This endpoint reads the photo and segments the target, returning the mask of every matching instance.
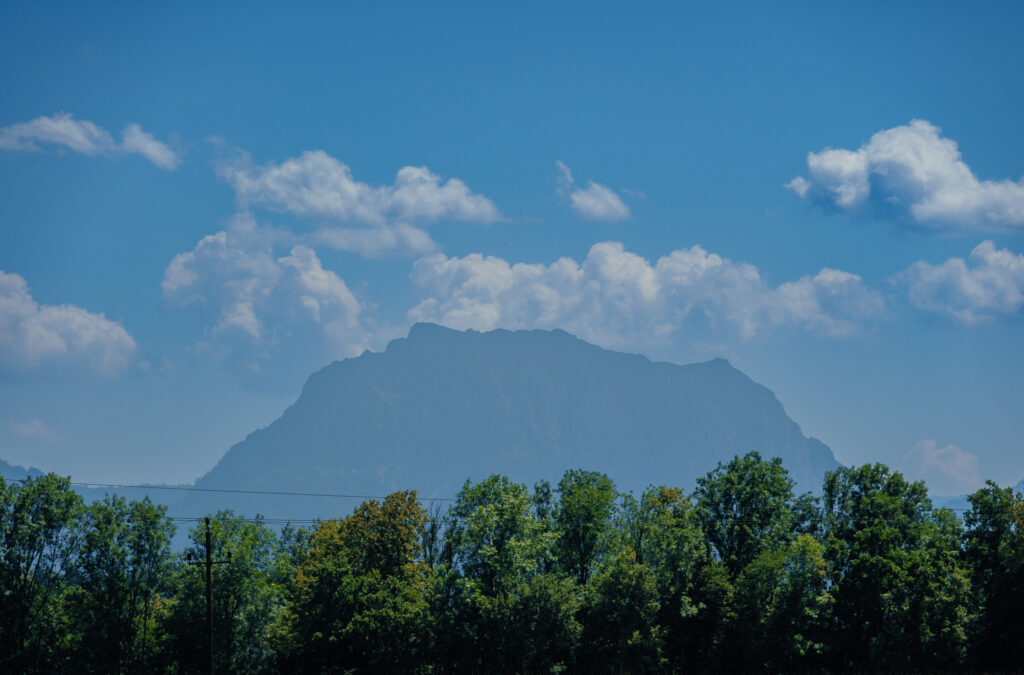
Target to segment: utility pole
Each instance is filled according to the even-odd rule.
[[[209,641],[209,674],[214,675],[214,634],[213,611],[212,580],[212,568],[214,564],[225,564],[230,563],[232,553],[228,552],[226,560],[213,561],[212,556],[212,549],[210,523],[210,517],[205,517],[205,562],[193,561],[190,552],[186,554],[186,561],[188,565],[205,565],[206,612]]]
[[[209,635],[209,674],[214,675],[214,634],[213,615],[212,592],[212,553],[210,523],[210,517],[205,517],[205,568],[207,623]]]

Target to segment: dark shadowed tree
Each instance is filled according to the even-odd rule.
[[[627,549],[606,560],[588,587],[583,622],[584,628],[577,662],[583,672],[658,672],[664,669],[666,662],[663,655],[664,643],[664,629],[659,623],[659,590],[654,571],[649,566],[637,562],[631,550]]]
[[[287,563],[287,558],[280,555],[276,534],[258,518],[251,521],[224,510],[211,518],[212,556],[214,560],[230,562],[213,566],[214,645],[215,665],[218,672],[261,672],[273,668],[276,657],[271,648],[271,638],[284,610],[284,598],[281,580],[287,574],[278,567]],[[168,634],[167,659],[177,662],[180,670],[187,672],[206,672],[209,656],[209,636],[206,618],[204,565],[185,566],[179,558],[176,573],[174,602],[168,609],[165,628]],[[200,524],[190,531],[191,546],[186,550],[194,562],[205,560],[205,527]]]
[[[1024,670],[1024,622],[1021,618],[1021,609],[1024,605],[1024,496],[988,481],[987,486],[968,496],[972,507],[965,515],[964,550],[965,561],[971,573],[974,603],[978,611],[971,627],[971,663],[979,668],[1010,671]]]
[[[671,667],[682,670],[707,667],[721,640],[722,627],[731,591],[722,566],[710,554],[697,512],[688,496],[681,489],[662,486],[647,488],[638,501],[629,495],[623,497],[618,523],[619,529],[618,552],[633,555],[637,564],[645,565],[654,576],[658,593],[658,623],[662,630],[665,658]]]
[[[49,474],[19,483],[0,480],[0,596],[2,603],[0,614],[0,672],[52,672],[66,669],[68,665],[62,665],[62,656],[67,653],[71,629],[63,606],[67,587],[64,574],[74,564],[77,555],[79,531],[76,520],[82,507],[81,497],[70,488],[70,479]]]
[[[744,569],[736,583],[734,599],[734,626],[745,642],[744,648],[729,659],[735,668],[748,672],[808,672],[820,669],[832,601],[828,591],[827,564],[824,558],[824,548],[812,535],[802,534],[786,546],[763,551]]]

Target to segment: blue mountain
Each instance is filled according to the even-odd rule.
[[[1,459],[0,460],[0,476],[8,481],[17,480],[23,480],[27,478],[36,478],[44,474],[42,471],[34,467],[27,468],[17,465],[13,465]]]
[[[418,489],[422,497],[452,497],[467,479],[478,480],[495,471],[529,484],[543,478],[556,482],[567,468],[606,471],[622,489],[639,491],[649,484],[668,484],[692,490],[696,480],[720,462],[755,449],[766,457],[780,457],[802,489],[819,489],[823,473],[839,466],[828,446],[804,435],[773,394],[722,359],[682,366],[602,349],[562,331],[457,331],[430,324],[416,324],[406,338],[392,341],[385,350],[334,363],[310,376],[298,400],[279,419],[232,447],[211,471],[196,482],[196,487],[380,495],[398,489]],[[261,507],[267,501],[256,496],[236,502],[241,510],[294,510],[300,503]]]

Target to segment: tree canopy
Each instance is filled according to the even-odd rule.
[[[675,485],[652,486],[639,495],[620,493],[609,475],[570,469],[555,486],[540,480],[532,490],[499,474],[463,485],[450,507],[425,509],[414,491],[401,491],[357,505],[350,513],[303,528],[272,529],[261,519],[222,511],[210,517],[212,568],[214,666],[218,672],[570,672],[1019,671],[1024,668],[1024,624],[1017,615],[1024,602],[1024,496],[990,483],[970,496],[970,509],[961,514],[933,507],[925,487],[880,464],[838,469],[825,477],[820,495],[793,495],[793,483],[780,461],[750,453],[721,464],[698,481],[692,494]],[[202,522],[191,529],[186,551],[171,551],[174,525],[163,506],[114,496],[86,505],[66,479],[51,475],[9,483],[0,479],[0,670],[5,672],[206,673],[210,660],[204,568],[206,538]]]

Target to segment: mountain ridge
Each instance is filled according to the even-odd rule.
[[[212,470],[195,482],[198,486],[219,487],[242,481],[251,486],[317,485],[319,489],[359,489],[376,492],[417,487],[424,495],[454,494],[464,480],[498,472],[529,482],[542,478],[557,480],[562,470],[579,467],[605,471],[624,488],[638,491],[657,481],[687,486],[719,462],[753,449],[782,460],[801,485],[816,490],[824,471],[839,466],[824,442],[804,436],[770,389],[755,382],[722,358],[696,364],[680,365],[603,349],[562,331],[458,331],[431,324],[415,324],[407,337],[391,341],[385,350],[334,362],[309,376],[298,399],[276,420],[231,448]],[[452,466],[448,478],[433,470],[437,464],[422,457],[433,452]],[[374,463],[360,462],[361,452],[372,452]],[[295,471],[298,456],[304,468]],[[289,462],[278,461],[287,451]],[[705,461],[710,448],[714,461]]]

